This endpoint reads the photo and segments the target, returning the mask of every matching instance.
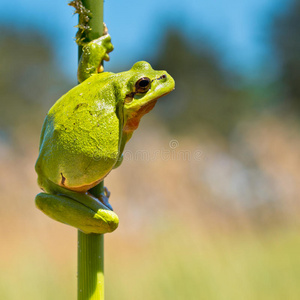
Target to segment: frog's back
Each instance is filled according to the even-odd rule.
[[[119,143],[121,132],[121,125],[116,113],[116,97],[114,89],[106,80],[99,80],[98,76],[93,76],[84,82],[71,90],[59,99],[50,110],[44,123],[40,146],[40,154],[36,166],[37,171],[39,175],[48,178],[55,183],[76,190],[84,190],[105,177],[113,167],[117,160],[119,155]]]

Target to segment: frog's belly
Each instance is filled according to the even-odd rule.
[[[80,192],[84,192],[88,190],[96,185],[104,179],[109,173],[111,171],[117,160],[117,159],[100,158],[95,157],[89,158],[90,159],[84,158],[82,153],[76,158],[72,156],[69,160],[65,155],[57,165],[57,167],[49,171],[49,179],[53,181],[54,180],[59,185],[68,189]],[[56,165],[52,163],[51,166]],[[51,172],[55,170],[55,173]]]
[[[78,192],[86,192],[97,185],[98,184],[105,178],[103,177],[96,181],[89,184],[87,184],[79,186],[68,186],[67,184],[60,182],[59,185],[70,190]]]

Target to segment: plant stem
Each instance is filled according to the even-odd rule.
[[[78,296],[78,300],[104,300],[104,272],[103,268],[104,254],[104,243],[103,234],[85,234],[79,231],[78,232]]]
[[[92,16],[89,22],[89,26],[91,27],[91,31],[89,33],[87,37],[89,41],[96,39],[103,35],[103,0],[82,0],[82,4],[88,9],[92,12]]]
[[[78,292],[77,294],[78,300],[104,300],[104,234],[85,234],[78,230]],[[88,40],[93,40],[103,35],[103,0],[82,0],[82,4],[91,11],[92,15],[89,24],[91,30],[88,34]],[[104,183],[103,181],[89,191],[98,198],[104,189]],[[81,52],[81,50],[79,46],[79,56]]]

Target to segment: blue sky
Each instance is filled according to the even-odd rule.
[[[139,1],[105,0],[104,17],[109,29],[115,49],[111,56],[111,67],[123,70],[125,65],[132,64],[137,61],[146,59],[151,61],[151,57],[159,53],[158,45],[164,35],[164,29],[171,25],[178,27],[184,32],[191,44],[199,40],[199,36],[203,35],[218,48],[225,65],[241,73],[253,73],[270,55],[267,33],[269,28],[272,15],[287,8],[290,0],[215,0],[211,1],[201,0],[180,1],[176,0],[171,1],[165,0]],[[34,27],[41,30],[46,37],[50,39],[55,51],[55,57],[57,62],[70,77],[75,80],[77,55],[77,49],[73,38],[76,32],[75,26],[77,22],[77,17],[73,15],[73,8],[67,5],[68,1],[62,0],[43,1],[39,0],[15,0],[2,3],[0,24],[12,24],[12,17],[17,28],[29,28]]]

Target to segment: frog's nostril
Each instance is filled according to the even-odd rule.
[[[163,75],[159,77],[152,80],[152,81],[157,80],[166,79],[167,77],[166,73],[165,75],[164,73]]]

